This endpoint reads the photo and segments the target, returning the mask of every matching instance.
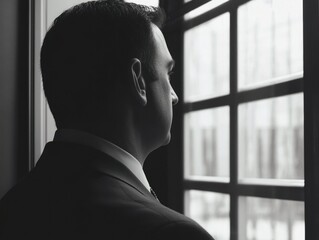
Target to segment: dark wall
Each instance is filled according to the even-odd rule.
[[[10,0],[1,0],[0,3],[0,199],[28,170],[28,77],[28,1]]]

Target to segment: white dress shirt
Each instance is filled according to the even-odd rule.
[[[56,131],[54,138],[54,141],[59,141],[76,143],[91,147],[103,152],[115,159],[128,168],[141,182],[150,192],[150,186],[144,172],[141,164],[136,158],[126,151],[113,143],[95,135],[83,131],[71,129],[61,129]]]

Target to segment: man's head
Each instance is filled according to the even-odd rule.
[[[145,129],[153,127],[154,131],[146,131],[158,134],[155,129],[165,130],[171,122],[171,109],[172,101],[177,103],[177,98],[169,83],[164,84],[164,80],[168,80],[168,74],[172,67],[172,60],[160,29],[163,19],[162,11],[157,8],[138,5],[118,0],[105,0],[80,4],[62,13],[55,21],[45,37],[41,51],[41,67],[43,78],[44,91],[58,128],[76,128],[80,126],[89,126],[99,121],[107,124],[115,121],[120,116],[124,116],[121,111],[129,104],[137,112],[141,112],[139,122],[145,124]],[[171,101],[165,112],[164,108],[167,101]],[[171,65],[164,69],[164,62]],[[160,126],[166,124],[165,128]],[[136,104],[132,103],[136,99]]]

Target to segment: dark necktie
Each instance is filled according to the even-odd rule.
[[[151,188],[150,187],[150,191],[151,193],[158,202],[160,200],[158,199],[156,194],[154,190]]]

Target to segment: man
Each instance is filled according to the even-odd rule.
[[[117,0],[108,0],[81,4],[63,13],[57,18],[45,37],[41,52],[41,66],[45,93],[58,128],[53,141],[47,144],[37,165],[25,179],[8,193],[2,200],[0,206],[0,239],[110,239],[115,240],[142,239],[192,239],[201,240],[212,239],[210,235],[195,222],[176,212],[167,208],[160,203],[145,177],[142,166],[149,153],[161,146],[169,143],[172,118],[172,106],[179,101],[169,82],[174,63],[160,29],[162,19],[159,9],[132,4]]]

